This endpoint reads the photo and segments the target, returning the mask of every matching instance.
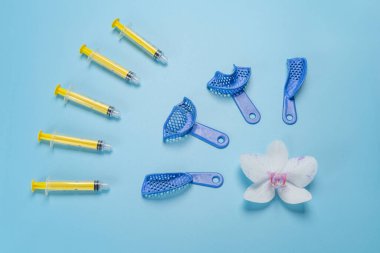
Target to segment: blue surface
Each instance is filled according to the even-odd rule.
[[[380,141],[378,112],[380,88],[379,62],[380,26],[379,1],[266,1],[217,3],[195,0],[182,3],[171,1],[115,1],[108,3],[97,1],[59,3],[34,1],[3,2],[0,9],[1,47],[1,99],[0,192],[0,252],[206,252],[378,252],[380,221],[379,211]],[[239,168],[239,154],[246,152],[264,152],[267,145],[274,139],[283,139],[288,146],[291,156],[312,154],[319,160],[319,173],[309,189],[314,196],[311,202],[299,207],[286,206],[278,198],[266,206],[251,205],[243,201],[242,195],[249,184]],[[219,150],[192,137],[177,145],[162,144],[162,126],[172,107],[184,96],[191,98],[197,106],[199,121],[226,132],[232,140],[228,148]],[[147,201],[139,194],[145,174],[175,171],[217,171],[223,174],[226,183],[220,189],[193,187],[179,197],[165,201]],[[245,123],[233,101],[213,96],[205,87],[217,69],[228,74],[234,64],[252,67],[252,77],[246,91],[262,114],[262,122],[253,126]],[[308,58],[309,70],[305,83],[297,98],[298,122],[292,126],[285,125],[281,118],[283,88],[286,77],[286,58],[301,56]],[[111,184],[111,192],[99,195],[45,195],[30,192],[30,179],[41,179],[46,176],[56,179],[100,179]],[[46,145],[37,143],[37,134],[40,129],[90,138],[102,138],[114,146],[114,153],[102,155],[59,148],[52,150]],[[52,94],[57,83],[74,86],[74,90],[112,104],[123,112],[121,121],[107,120],[96,114],[73,105],[63,106],[63,101]],[[116,16],[163,50],[170,60],[167,67],[158,65],[125,40],[120,41],[110,25]],[[78,51],[83,42],[134,71],[141,77],[142,87],[136,88],[81,58]]]

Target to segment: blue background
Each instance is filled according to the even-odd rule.
[[[195,0],[186,2],[170,1],[61,1],[3,1],[0,8],[1,56],[0,67],[1,71],[0,180],[0,252],[306,252],[378,252],[380,223],[379,212],[380,140],[378,115],[380,87],[379,83],[380,5],[378,1],[233,1],[222,3]],[[293,206],[285,205],[278,197],[268,205],[256,205],[245,202],[241,196],[250,183],[239,169],[239,155],[248,152],[265,153],[266,146],[275,139],[281,139],[287,144],[290,156],[309,154],[319,159],[319,173],[310,188],[314,199],[305,205]],[[162,144],[162,126],[173,105],[179,103],[184,95],[190,97],[197,107],[199,122],[228,133],[231,141],[227,149],[218,150],[194,138],[172,145]],[[139,195],[144,174],[173,171],[218,171],[225,176],[225,185],[218,189],[194,186],[179,197],[163,201],[146,201]],[[241,66],[251,66],[253,72],[247,92],[263,115],[258,125],[246,124],[232,100],[216,97],[207,91],[206,84],[216,70],[229,73],[234,63]],[[299,119],[296,125],[286,126],[281,119],[283,86],[286,78],[286,59],[298,56],[307,57],[309,70],[305,84],[296,99]],[[53,179],[99,179],[111,184],[111,191],[105,194],[31,194],[30,179],[43,179],[47,176]],[[36,141],[39,129],[87,138],[104,139],[114,146],[112,154],[101,154],[49,146]],[[64,105],[63,100],[52,95],[57,83],[119,108],[122,114],[121,121],[110,120],[72,104]],[[157,64],[126,40],[118,41],[117,33],[111,30],[111,23],[116,17],[163,50],[169,59],[167,68]],[[141,78],[142,86],[136,88],[79,56],[79,47],[84,43],[132,70]]]

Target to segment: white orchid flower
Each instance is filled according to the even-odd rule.
[[[317,162],[315,158],[310,156],[305,156],[288,159],[288,152],[285,144],[281,141],[274,141],[268,146],[267,153],[263,155],[253,154],[244,154],[240,156],[241,167],[245,175],[254,183],[244,192],[244,199],[252,202],[261,203],[267,203],[273,199],[277,190],[281,199],[288,204],[297,204],[306,202],[312,199],[311,193],[304,188],[312,182],[317,172]]]

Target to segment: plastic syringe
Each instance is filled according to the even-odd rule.
[[[38,140],[39,142],[44,141],[49,142],[51,147],[56,143],[58,144],[72,146],[89,149],[93,150],[104,151],[112,151],[112,149],[111,145],[107,144],[102,140],[94,140],[82,139],[74,137],[59,135],[55,134],[45,133],[40,130],[38,134]]]
[[[100,65],[114,73],[122,78],[135,84],[139,84],[139,80],[134,72],[128,70],[104,56],[99,53],[96,52],[89,48],[84,44],[83,44],[80,49],[80,53],[86,55],[89,59],[94,61]]]
[[[47,195],[49,191],[77,191],[98,192],[110,190],[108,184],[103,183],[97,180],[91,181],[51,181],[47,179],[46,180],[46,181],[37,182],[33,180],[31,182],[31,191],[33,192],[37,190],[41,190],[46,192],[44,193]]]
[[[157,48],[149,43],[129,28],[121,23],[119,19],[120,18],[118,18],[114,20],[112,24],[112,28],[117,28],[120,32],[120,33],[128,38],[133,42],[143,49],[156,60],[161,63],[165,65],[167,64],[167,59],[164,55],[162,51]]]
[[[76,103],[96,111],[102,114],[112,117],[116,118],[120,118],[120,113],[112,106],[107,105],[89,98],[64,88],[59,84],[58,84],[55,89],[55,90],[54,94],[62,96],[65,100],[66,101],[72,101]]]

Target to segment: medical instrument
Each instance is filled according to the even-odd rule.
[[[79,94],[71,91],[70,89],[66,89],[62,87],[59,83],[55,89],[54,95],[59,95],[63,97],[65,102],[72,101],[83,106],[91,109],[109,117],[120,118],[120,113],[112,106],[107,105],[89,98]]]
[[[135,73],[126,69],[107,58],[99,53],[96,52],[89,48],[84,44],[83,44],[80,49],[80,53],[85,55],[87,56],[89,60],[93,60],[94,61],[100,65],[126,80],[137,85],[139,81]]]
[[[112,149],[111,145],[105,143],[104,141],[100,140],[93,140],[83,139],[72,137],[60,135],[55,134],[45,133],[40,130],[38,134],[38,140],[39,142],[44,141],[49,142],[51,147],[56,143],[58,144],[72,146],[89,149],[93,150],[104,151],[108,151],[108,152],[112,151]]]
[[[108,184],[100,182],[99,180],[87,181],[52,181],[48,179],[46,179],[46,181],[37,182],[33,180],[31,182],[31,191],[33,192],[37,190],[44,191],[47,196],[50,191],[77,191],[94,192],[99,192],[106,191],[110,190]]]
[[[120,34],[126,36],[130,40],[142,48],[157,61],[160,62],[165,65],[167,64],[167,59],[164,55],[162,51],[152,45],[146,41],[141,37],[129,28],[121,23],[119,18],[118,18],[114,20],[112,24],[112,28],[117,28],[120,32]]]
[[[297,119],[297,115],[295,103],[295,96],[303,84],[305,80],[307,71],[307,60],[304,58],[293,58],[287,60],[287,66],[288,74],[284,89],[283,106],[283,110],[282,117],[284,122],[289,125],[296,123]]]
[[[224,148],[228,146],[229,142],[229,137],[225,134],[221,132],[196,122],[196,109],[194,105],[190,99],[184,97],[183,101],[179,104],[175,106],[172,110],[163,127],[163,142],[171,142],[180,140],[189,134],[217,148]]]
[[[141,193],[144,198],[160,198],[164,197],[171,196],[176,193],[183,192],[181,191],[185,189],[192,184],[215,188],[218,188],[222,186],[224,180],[222,175],[218,173],[212,172],[189,172],[185,173],[174,173],[152,174],[146,176],[142,186]]]
[[[244,90],[247,85],[251,75],[251,68],[247,67],[240,67],[233,65],[234,68],[233,73],[228,75],[217,71],[214,76],[207,84],[207,88],[212,92],[218,95],[222,96],[227,97],[231,96],[234,100],[246,122],[250,124],[255,124],[259,122],[261,118],[261,116],[259,112]]]

